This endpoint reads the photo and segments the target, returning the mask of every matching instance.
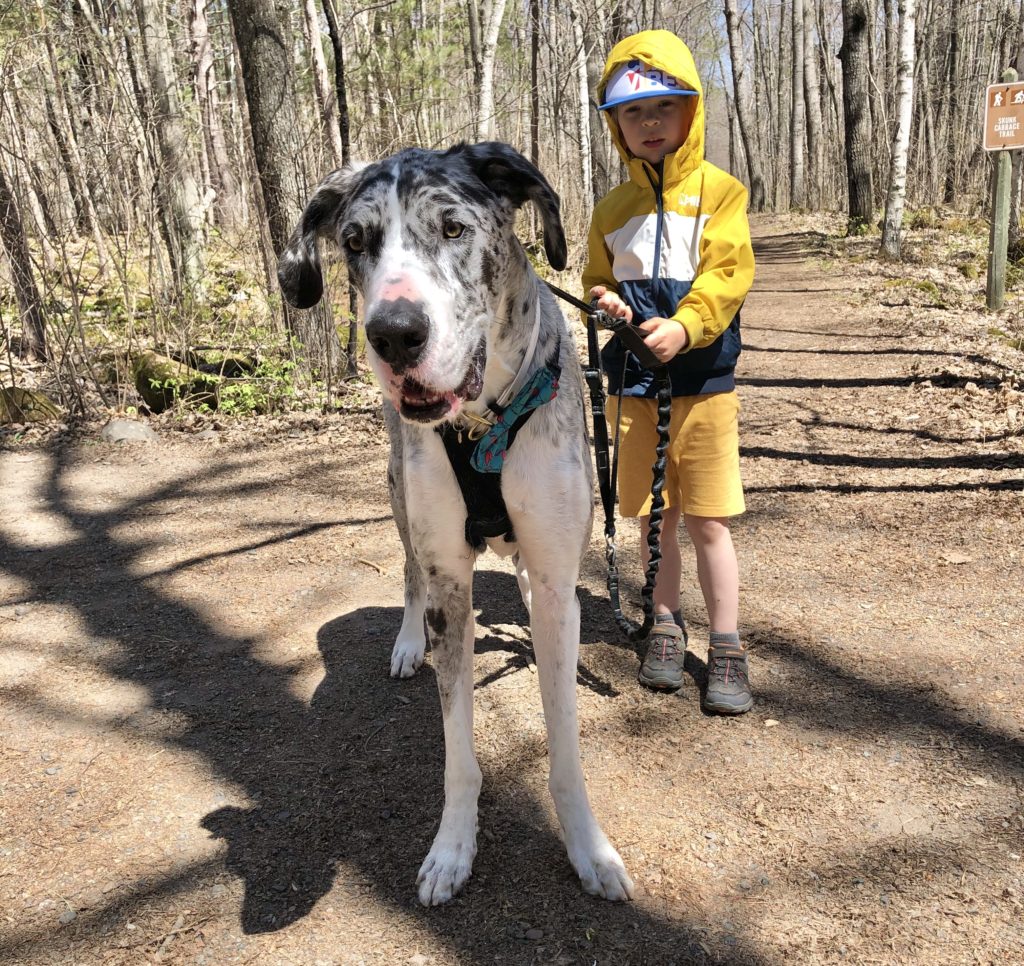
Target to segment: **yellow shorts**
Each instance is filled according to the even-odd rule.
[[[732,517],[745,511],[739,463],[738,420],[740,405],[735,391],[695,396],[673,398],[669,448],[666,456],[665,507],[679,506],[685,514],[707,517]],[[622,414],[618,460],[618,483],[620,514],[625,517],[640,517],[650,514],[652,473],[657,442],[657,400],[627,396],[622,399]],[[619,397],[610,396],[607,405],[609,437],[614,442]]]

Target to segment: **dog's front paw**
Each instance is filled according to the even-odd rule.
[[[470,876],[476,851],[475,843],[448,843],[441,846],[436,840],[419,871],[417,879],[419,901],[425,906],[439,905],[448,901],[458,893]]]
[[[414,641],[399,637],[393,648],[391,656],[390,676],[396,678],[410,678],[422,664],[424,659],[425,645],[424,640]]]
[[[613,901],[623,901],[633,899],[634,884],[616,850],[606,841],[589,851],[570,855],[570,859],[580,879],[583,888],[587,893]]]

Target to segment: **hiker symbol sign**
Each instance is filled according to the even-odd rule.
[[[993,84],[987,87],[985,93],[984,132],[983,148],[988,151],[998,151],[1024,148],[1024,82],[1017,82]]]

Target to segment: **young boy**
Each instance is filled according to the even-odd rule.
[[[596,207],[589,234],[589,257],[582,283],[603,310],[641,325],[648,345],[669,368],[673,398],[661,542],[662,558],[654,594],[656,620],[639,674],[640,683],[657,690],[676,690],[682,686],[686,638],[680,610],[681,559],[677,532],[681,516],[695,549],[697,573],[709,615],[708,685],[702,702],[707,711],[737,715],[752,708],[745,649],[738,637],[738,567],[728,521],[745,510],[739,471],[738,410],[733,371],[741,348],[739,310],[754,278],[754,262],[746,213],[747,191],[736,179],[704,160],[704,114],[702,89],[692,56],[685,44],[669,31],[643,31],[616,44],[607,60],[597,95],[614,143],[629,170],[629,181],[612,190]],[[640,517],[642,553],[646,567],[653,464],[657,439],[656,381],[613,336],[601,353],[609,381],[609,417],[620,420],[619,501],[622,515]]]

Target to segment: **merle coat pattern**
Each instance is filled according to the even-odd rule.
[[[368,166],[335,171],[317,188],[279,265],[284,296],[298,308],[314,305],[323,292],[317,237],[331,237],[346,255],[350,275],[363,297],[369,360],[383,390],[392,447],[388,480],[394,515],[406,550],[405,613],[391,658],[391,675],[410,677],[423,661],[427,626],[442,708],[445,740],[445,800],[439,830],[418,875],[419,899],[428,906],[448,901],[468,879],[476,851],[477,805],[482,776],[473,750],[473,636],[472,580],[475,554],[464,538],[465,504],[435,427],[446,421],[468,426],[469,414],[481,412],[512,383],[539,327],[528,370],[540,368],[558,348],[562,373],[557,398],[537,409],[518,435],[506,458],[500,482],[516,542],[497,537],[487,542],[499,555],[515,554],[517,575],[530,620],[549,742],[551,790],[569,857],[587,891],[617,901],[631,896],[633,886],[621,860],[591,813],[579,756],[576,685],[580,614],[576,590],[580,559],[590,540],[593,506],[592,472],[584,420],[582,380],[572,337],[548,290],[536,277],[513,231],[516,210],[530,200],[541,214],[547,258],[557,270],[565,266],[566,248],[555,194],[539,171],[506,144],[488,143],[436,151],[410,149]]]

